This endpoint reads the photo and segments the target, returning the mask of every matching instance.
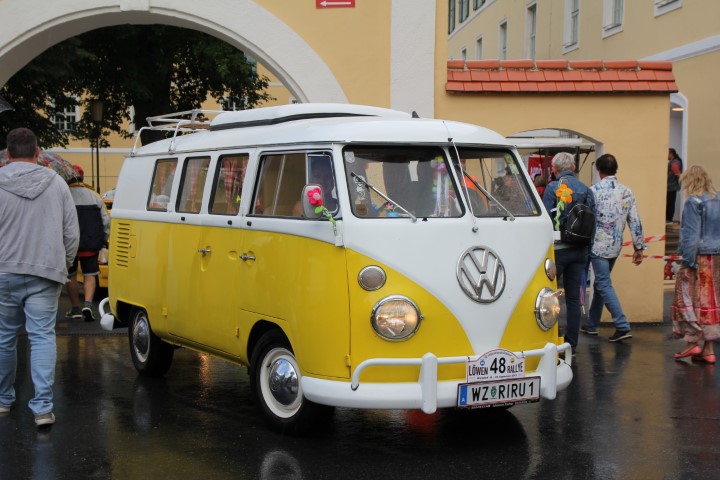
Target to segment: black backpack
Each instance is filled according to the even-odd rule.
[[[591,208],[583,202],[574,204],[569,211],[563,224],[560,229],[560,233],[561,241],[569,244],[583,246],[589,245],[592,241],[596,222],[595,215]],[[588,192],[585,197],[587,200]]]

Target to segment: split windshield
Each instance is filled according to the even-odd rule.
[[[353,212],[357,217],[422,217],[458,217],[462,215],[461,205],[457,202],[458,192],[448,168],[444,153],[439,147],[352,146],[344,148],[343,155],[346,176]]]
[[[539,215],[540,210],[521,171],[522,166],[509,150],[459,148],[460,163],[452,147],[453,167],[448,164],[445,153],[441,148],[424,146],[348,146],[342,152],[353,215],[363,218],[393,217],[422,218],[460,217],[470,208],[476,217],[498,217]],[[449,168],[455,168],[457,176],[464,184],[457,185]]]
[[[461,157],[458,163],[455,150],[451,149],[454,167],[458,170],[458,175],[464,183],[461,187],[463,191],[463,197],[468,198],[474,215],[478,217],[506,217],[509,212],[513,216],[535,216],[540,214],[540,210],[522,171],[523,166],[509,150],[482,149],[461,147],[457,149]]]

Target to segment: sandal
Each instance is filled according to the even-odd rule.
[[[673,354],[675,359],[680,359],[688,357],[697,356],[701,355],[702,349],[699,345],[695,345],[695,346],[688,348],[682,352],[677,353]]]
[[[701,362],[711,364],[715,364],[716,362],[716,357],[714,353],[713,354],[701,355],[693,355],[692,357],[692,361],[697,362]]]

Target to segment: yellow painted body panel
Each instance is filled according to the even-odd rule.
[[[353,367],[370,358],[418,358],[429,352],[439,357],[463,356],[483,353],[473,351],[466,333],[462,326],[440,299],[434,297],[408,278],[391,269],[355,252],[348,252],[348,275],[351,294],[351,314],[353,318],[351,363]],[[538,293],[543,287],[556,288],[555,282],[549,280],[545,273],[543,262],[539,261],[536,273],[520,300],[514,308],[499,347],[512,351],[519,351],[543,348],[547,342],[558,343],[558,325],[545,332],[539,327],[534,316],[535,301]],[[370,313],[374,304],[381,299],[392,294],[404,295],[416,302],[424,317],[421,326],[414,336],[403,342],[389,342],[376,335],[370,324]],[[417,380],[420,367],[369,367],[362,375],[361,382],[408,382]],[[384,287],[376,292],[364,292],[355,281],[358,272],[367,265],[379,265],[386,271],[388,279]],[[465,379],[464,365],[440,365],[438,380]],[[526,359],[528,371],[534,371],[540,359],[536,357]],[[547,257],[552,258],[552,246]]]
[[[449,309],[438,299],[410,279],[393,269],[357,252],[348,251],[348,281],[350,289],[350,312],[353,319],[352,334],[351,362],[354,367],[363,361],[372,358],[419,358],[429,351],[439,357],[472,354],[472,348],[466,333]],[[383,339],[377,335],[371,325],[371,313],[375,303],[390,295],[404,295],[416,303],[424,317],[416,334],[406,341],[392,342]],[[394,382],[417,381],[419,367],[371,367],[363,373],[361,380],[365,382]],[[357,279],[359,272],[368,265],[377,265],[385,270],[387,277],[385,285],[379,290],[372,292],[366,291],[359,286]],[[439,380],[464,377],[464,366],[439,366]]]
[[[249,317],[257,320],[268,319],[282,319],[286,324],[280,325],[286,332],[303,373],[321,377],[349,378],[350,372],[345,359],[349,353],[350,323],[348,319],[348,290],[346,276],[345,250],[328,243],[293,235],[246,230],[245,251],[257,259],[253,261],[243,262],[243,284],[245,289],[242,308]],[[248,332],[251,324],[243,324],[243,331]],[[325,223],[321,228],[330,228]]]
[[[118,220],[132,232],[129,250],[133,252],[125,267],[113,264],[111,298],[145,309],[149,315],[153,331],[166,341],[219,355],[233,361],[248,365],[247,342],[253,327],[259,320],[274,323],[285,331],[304,374],[332,378],[348,378],[349,330],[345,256],[344,250],[327,243],[292,235],[218,227],[198,226],[141,221]],[[254,256],[255,261],[242,261],[239,256],[244,253]],[[197,251],[202,248],[211,250],[204,255]],[[111,262],[115,261],[119,255],[112,255]]]
[[[111,231],[109,269],[112,280],[109,286],[109,294],[112,301],[112,312],[119,312],[117,305],[123,303],[145,309],[151,319],[153,331],[159,334],[167,332],[167,318],[162,311],[165,302],[167,277],[168,273],[165,268],[159,268],[166,263],[170,224],[159,222],[143,222],[113,218]],[[121,319],[127,322],[127,317]]]
[[[537,294],[545,287],[557,290],[556,281],[550,281],[545,272],[543,262],[540,262],[539,268],[517,304],[507,324],[501,343],[501,347],[511,351],[519,351],[543,348],[547,342],[561,344],[561,339],[558,335],[558,323],[547,331],[543,331],[538,325],[534,313]],[[531,357],[526,359],[526,368],[528,372],[535,371],[541,357]],[[554,260],[554,249],[551,245],[547,253],[547,258]]]

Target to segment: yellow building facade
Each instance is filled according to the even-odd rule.
[[[720,3],[713,0],[649,0],[633,1],[609,0],[449,0],[448,26],[448,57],[455,59],[504,59],[635,60],[670,61],[679,89],[669,100],[667,110],[670,122],[667,138],[656,139],[666,147],[675,148],[687,165],[701,164],[707,168],[716,184],[720,184],[720,138],[715,134],[720,100],[714,80],[720,73]],[[657,157],[658,164],[665,165],[666,153]],[[639,150],[647,145],[638,145]]]

